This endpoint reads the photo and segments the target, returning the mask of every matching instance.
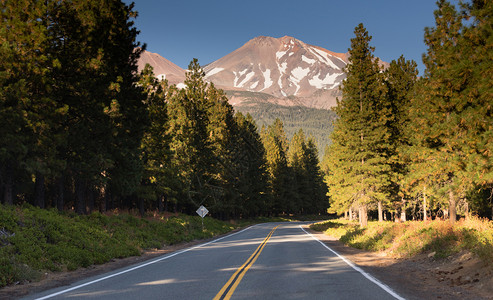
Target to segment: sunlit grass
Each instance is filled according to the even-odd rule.
[[[357,248],[373,251],[385,251],[395,257],[411,257],[420,253],[435,252],[435,257],[445,257],[463,250],[467,250],[476,254],[484,261],[489,263],[493,262],[493,222],[484,219],[472,218],[468,220],[461,220],[452,226],[448,221],[437,220],[428,222],[410,221],[402,223],[384,222],[369,222],[368,227],[362,228],[356,223],[341,219],[323,222],[312,225],[312,229],[323,232],[338,239],[345,244]]]
[[[173,214],[160,214],[154,213],[142,218],[135,212],[130,211],[124,212],[117,210],[103,214],[96,212],[86,216],[80,216],[72,212],[61,214],[57,211],[36,208],[31,206],[17,207],[0,205],[0,281],[0,287],[22,281],[29,281],[38,279],[41,273],[47,271],[56,271],[74,270],[78,268],[107,262],[114,258],[119,258],[140,255],[143,250],[150,249],[159,249],[166,245],[213,237],[230,231],[238,227],[233,224],[216,220],[209,217],[204,218],[203,227],[201,217]]]

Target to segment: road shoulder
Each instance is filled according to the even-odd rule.
[[[391,288],[406,299],[493,299],[493,272],[470,253],[460,253],[447,259],[437,260],[425,254],[407,259],[396,259],[388,256],[382,252],[370,252],[346,246],[336,239],[322,233],[311,230],[307,225],[305,229],[329,247],[355,264]]]

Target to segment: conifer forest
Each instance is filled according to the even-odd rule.
[[[318,142],[301,128],[288,136],[280,118],[259,127],[252,115],[236,112],[224,92],[205,80],[205,74],[197,59],[191,60],[186,75],[185,87],[181,89],[155,77],[151,65],[138,73],[137,62],[146,45],[138,41],[139,30],[133,24],[137,15],[132,6],[119,1],[58,1],[2,0],[0,36],[0,202],[5,205],[30,205],[82,214],[109,210],[166,211],[193,214],[203,204],[214,217],[222,220],[295,214],[335,214],[358,219],[364,227],[369,219],[394,220],[442,218],[452,221],[471,215],[492,218],[493,207],[493,1],[475,0],[457,5],[444,0],[437,1],[434,26],[423,30],[427,49],[423,56],[426,71],[419,77],[416,63],[401,56],[384,69],[374,55],[370,34],[362,23],[355,27],[341,97],[333,111],[337,116],[324,135],[330,143],[323,149],[317,149]]]

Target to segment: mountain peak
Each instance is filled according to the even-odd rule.
[[[156,77],[160,79],[167,79],[172,84],[177,84],[185,81],[185,70],[170,61],[158,54],[147,51],[143,51],[138,61],[138,68],[139,72],[144,68],[146,64],[150,64],[153,68],[153,71]]]
[[[344,58],[344,54],[338,54],[319,47],[309,45],[291,36],[284,36],[280,38],[276,38],[265,36],[260,36],[252,39],[238,49],[205,67],[207,79],[219,86],[245,89],[251,91],[267,93],[277,97],[298,96],[308,96],[322,89],[333,90],[338,88],[345,76],[343,69],[348,62]]]

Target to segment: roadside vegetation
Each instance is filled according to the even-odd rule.
[[[420,221],[411,221],[398,223],[394,222],[384,222],[370,221],[366,227],[362,227],[356,222],[343,219],[332,220],[313,224],[310,228],[314,230],[323,232],[328,235],[337,238],[346,245],[360,249],[372,251],[385,251],[389,256],[400,258],[408,258],[420,254],[427,253],[436,258],[444,258],[464,250],[474,253],[483,261],[490,264],[493,260],[493,223],[486,219],[473,218],[468,220],[462,219],[453,225],[447,221],[437,220],[424,222]]]
[[[0,288],[8,285],[39,280],[44,272],[57,272],[70,271],[108,262],[114,259],[141,255],[145,250],[159,249],[169,245],[211,238],[254,223],[291,221],[298,220],[316,220],[321,217],[313,215],[274,217],[270,218],[264,217],[231,221],[222,221],[206,216],[202,221],[200,217],[182,214],[149,212],[143,218],[138,211],[121,211],[117,209],[106,213],[94,212],[88,215],[79,215],[72,211],[60,212],[55,209],[41,209],[30,205],[14,206],[0,204]]]
[[[95,211],[89,215],[79,215],[73,212],[60,213],[55,209],[40,209],[30,205],[20,206],[8,206],[0,205],[0,287],[26,281],[33,281],[41,278],[42,272],[70,271],[96,264],[103,264],[115,258],[122,258],[140,255],[144,250],[159,249],[167,245],[207,238],[226,233],[236,228],[237,225],[207,217],[203,221],[204,230],[200,217],[180,214],[154,214],[150,213],[143,217],[136,213],[114,211],[103,214]]]

